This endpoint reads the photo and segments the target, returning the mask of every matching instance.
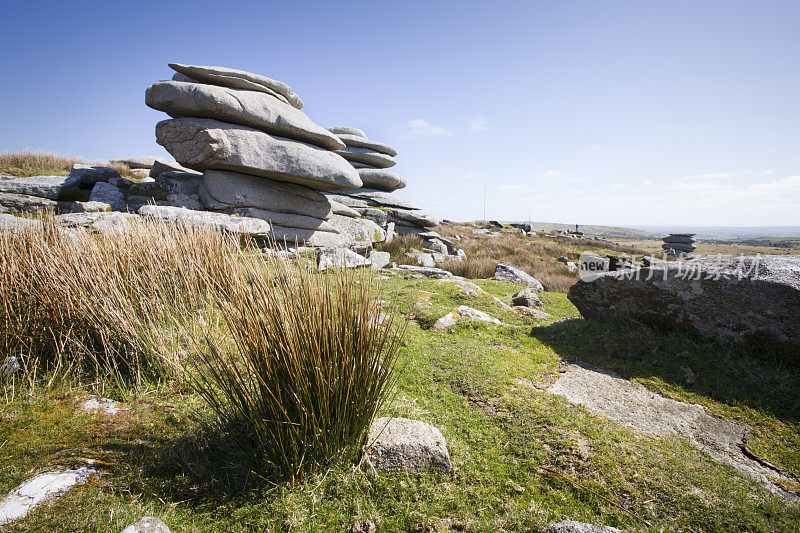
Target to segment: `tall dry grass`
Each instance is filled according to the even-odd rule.
[[[301,265],[290,266],[273,257],[268,269],[250,261],[238,267],[228,266],[232,276],[219,295],[220,309],[235,342],[235,350],[228,356],[212,342],[202,358],[202,369],[195,384],[197,390],[220,417],[224,425],[238,441],[267,470],[294,480],[301,479],[307,472],[324,467],[339,457],[350,457],[363,446],[369,425],[385,399],[391,383],[401,332],[390,315],[382,315],[379,295],[372,272],[336,271],[320,272]]]
[[[39,175],[68,175],[73,164],[94,164],[111,167],[118,171],[120,175],[129,178],[135,178],[127,165],[117,163],[101,162],[87,162],[79,158],[71,156],[64,156],[46,152],[37,152],[26,151],[14,153],[6,152],[0,154],[0,175],[8,175],[24,177]]]
[[[144,379],[171,375],[181,367],[177,359],[178,337],[187,331],[188,318],[207,306],[226,276],[224,257],[239,255],[237,243],[223,234],[153,221],[130,225],[123,231],[107,235],[92,235],[83,231],[68,231],[58,226],[50,217],[42,216],[32,224],[12,232],[0,232],[0,354],[19,356],[29,373],[47,374],[53,380],[66,375],[105,378],[138,384]]]

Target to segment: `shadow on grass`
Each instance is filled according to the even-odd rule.
[[[117,456],[128,471],[125,476],[128,490],[140,490],[154,495],[163,501],[181,501],[193,507],[215,509],[222,503],[241,503],[257,495],[262,496],[270,490],[283,485],[283,481],[276,473],[266,470],[252,449],[248,449],[246,438],[239,427],[221,428],[215,424],[202,423],[175,436],[161,435],[151,435],[149,439],[128,439],[123,443],[118,442],[106,448]]]
[[[620,320],[604,322],[579,319],[570,319],[546,326],[532,328],[531,335],[549,346],[566,361],[581,360],[617,373],[628,379],[636,378],[663,382],[656,386],[667,388],[679,395],[686,391],[735,407],[744,406],[767,413],[785,422],[795,423],[800,421],[800,365],[796,362],[788,362],[779,356],[761,352],[746,344],[714,341],[686,331],[658,329],[638,323]]]

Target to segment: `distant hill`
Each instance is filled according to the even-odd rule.
[[[588,235],[611,239],[616,238],[639,239],[659,239],[664,235],[655,234],[645,230],[621,227],[592,225],[579,225],[579,231]],[[530,222],[535,231],[575,231],[575,225],[571,224],[542,222]],[[503,224],[510,224],[516,221],[502,221]]]
[[[689,226],[639,226],[640,229],[659,235],[664,235],[675,232],[688,233],[696,233],[699,239],[713,239],[720,240],[743,239],[750,239],[762,237],[771,238],[800,238],[800,226],[780,226],[724,227]]]

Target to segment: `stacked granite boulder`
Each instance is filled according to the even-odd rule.
[[[172,80],[158,82],[147,88],[145,101],[150,108],[166,112],[171,118],[156,125],[156,139],[175,159],[180,168],[172,168],[160,161],[151,168],[151,175],[172,194],[183,199],[187,207],[266,221],[270,227],[270,236],[279,241],[317,246],[335,246],[352,244],[359,241],[377,242],[386,239],[386,231],[373,221],[360,217],[359,213],[326,197],[323,193],[361,189],[363,184],[358,172],[341,154],[348,146],[334,134],[315,124],[301,110],[303,102],[286,84],[266,77],[230,68],[193,66],[172,63],[170,67],[176,72]]]
[[[440,225],[439,219],[399,197],[394,192],[405,187],[407,182],[404,177],[388,169],[396,164],[394,157],[398,154],[394,148],[383,143],[369,139],[363,130],[342,126],[328,128],[346,147],[335,152],[350,162],[362,181],[363,187],[355,189],[325,193],[329,200],[348,206],[365,218],[373,221],[391,234],[392,230],[400,234],[413,233],[422,236],[429,248],[436,252],[455,253],[454,244],[429,228]]]
[[[692,252],[696,249],[694,245],[695,242],[693,233],[674,233],[662,239],[663,242],[662,247],[668,254],[675,255],[679,255]]]

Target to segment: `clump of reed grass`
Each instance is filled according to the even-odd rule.
[[[352,457],[364,443],[369,425],[385,399],[392,381],[401,328],[394,324],[392,316],[381,314],[381,303],[372,272],[355,272],[351,270],[317,271],[307,265],[287,263],[272,257],[266,266],[256,261],[245,262],[229,269],[231,276],[219,293],[219,307],[234,341],[234,348],[228,354],[213,341],[203,354],[194,387],[214,410],[226,428],[240,428],[231,432],[239,444],[269,474],[293,480],[302,479],[308,472],[325,467],[338,458]]]
[[[22,151],[13,153],[9,152],[0,153],[0,175],[9,175],[23,177],[28,177],[38,175],[68,175],[73,164],[89,164],[107,166],[113,168],[119,172],[121,176],[139,181],[127,165],[119,163],[101,162],[87,162],[80,158],[72,156],[64,156],[47,152]]]
[[[238,244],[228,236],[210,230],[171,225],[156,221],[143,221],[104,235],[65,229],[46,215],[33,219],[33,223],[12,231],[0,232],[0,357],[15,356],[21,359],[28,373],[47,374],[51,382],[61,376],[112,378],[114,382],[138,384],[144,379],[168,377],[180,370],[177,339],[188,331],[196,315],[207,307],[226,275],[223,257],[240,255]]]

